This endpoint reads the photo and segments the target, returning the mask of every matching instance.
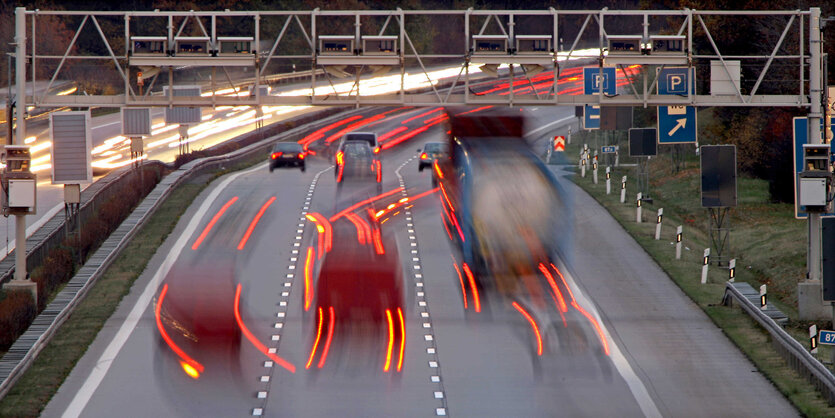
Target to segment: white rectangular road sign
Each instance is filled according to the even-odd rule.
[[[91,183],[93,179],[91,161],[91,118],[90,111],[72,111],[68,112],[58,112],[50,114],[50,132],[52,140],[51,154],[52,174],[52,184],[74,184]]]

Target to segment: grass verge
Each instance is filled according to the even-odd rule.
[[[700,206],[699,177],[699,163],[691,148],[686,148],[691,155],[685,157],[679,171],[672,172],[669,155],[652,159],[649,166],[651,195],[654,200],[653,204],[643,206],[643,223],[636,223],[635,197],[637,189],[635,168],[613,169],[613,194],[605,194],[605,165],[601,164],[599,184],[595,184],[590,170],[585,177],[574,176],[574,181],[609,211],[670,277],[723,331],[777,388],[806,416],[835,416],[835,411],[804,377],[790,368],[772,347],[771,337],[738,307],[725,307],[720,304],[728,274],[727,268],[710,267],[708,284],[700,284],[702,250],[711,246],[708,231],[707,211]],[[730,256],[737,259],[736,279],[748,282],[757,289],[760,284],[768,284],[769,302],[796,319],[796,285],[805,268],[805,238],[805,223],[793,219],[793,206],[768,202],[768,185],[761,180],[740,177],[738,181],[739,206],[730,212],[732,226]],[[566,154],[574,162],[583,143],[600,139],[586,135],[577,135],[577,141],[567,147]],[[791,320],[787,330],[805,345],[804,331],[809,324]],[[675,260],[675,227],[683,224],[684,233],[682,259]],[[661,240],[654,240],[656,210],[663,207],[664,212]],[[628,176],[626,204],[619,201],[620,177]],[[627,147],[621,143],[621,151]]]

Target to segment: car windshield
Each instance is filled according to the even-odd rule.
[[[293,142],[288,142],[286,143],[281,143],[275,144],[273,148],[273,152],[301,152],[304,150],[300,144]]]

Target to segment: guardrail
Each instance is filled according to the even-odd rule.
[[[772,345],[795,371],[806,377],[827,400],[830,406],[835,406],[835,376],[797,341],[790,335],[776,322],[748,299],[738,287],[739,283],[727,282],[723,299],[723,304],[730,305],[735,299],[740,307],[764,328],[772,337]]]
[[[87,261],[53,300],[36,318],[27,330],[12,346],[0,362],[0,400],[4,397],[14,384],[31,365],[59,328],[85,296],[92,286],[127,245],[130,240],[147,221],[176,187],[195,176],[217,170],[260,154],[266,155],[269,146],[278,140],[299,140],[305,131],[305,125],[314,121],[328,123],[337,118],[342,117],[343,109],[331,108],[290,119],[300,125],[282,133],[256,142],[224,155],[201,158],[187,163],[163,178],[160,182]]]

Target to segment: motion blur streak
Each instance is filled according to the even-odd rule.
[[[378,137],[379,142],[381,142],[385,141],[391,137],[409,129],[407,126],[401,126],[399,127],[394,129]]]
[[[340,138],[345,134],[354,130],[358,128],[383,119],[387,116],[382,114],[378,114],[370,118],[353,123],[331,135],[326,138],[326,144],[330,144]]]
[[[373,236],[374,246],[375,250],[378,255],[382,255],[385,254],[385,250],[383,246],[381,237],[381,233],[379,228],[375,228],[373,232]]]
[[[307,254],[305,262],[304,271],[304,281],[305,279],[304,288],[304,310],[307,311],[309,310],[313,297],[311,286],[311,269],[313,261],[313,247],[309,246],[307,250]]]
[[[364,117],[360,115],[356,115],[345,119],[328,125],[319,129],[306,136],[298,142],[303,145],[306,149],[309,144],[315,141],[324,137],[324,133],[339,126],[346,124],[358,119]]]
[[[321,335],[321,332],[323,320],[323,312],[321,306],[318,309],[318,319],[317,334],[311,351],[307,362],[305,368],[309,369],[311,365],[316,352]]]
[[[388,333],[389,337],[386,352],[386,358],[385,363],[383,369],[384,372],[388,372],[390,369],[394,340],[394,326],[391,311],[390,309],[386,309],[386,317],[388,325]]]
[[[540,271],[544,274],[547,280],[553,291],[556,298],[557,298],[556,302],[557,306],[561,313],[567,312],[567,306],[564,299],[562,294],[557,286],[553,277],[542,262],[539,266]]]
[[[392,147],[415,136],[424,132],[430,128],[448,119],[445,118],[443,119],[439,119],[433,122],[427,124],[410,132],[404,134],[392,140],[383,143],[382,148],[387,149]]]
[[[446,216],[441,215],[443,225],[446,232],[450,240],[451,242],[453,238],[448,226],[446,218],[447,218],[448,214],[445,205],[444,207],[443,197],[439,196],[439,199],[441,202],[442,207]]]
[[[597,320],[580,306],[576,301],[573,294],[564,277],[557,267],[552,263],[551,266],[560,278],[567,289],[572,300],[571,305],[588,319],[595,329],[603,345],[605,354],[609,355],[610,352],[607,340]]]
[[[371,241],[372,239],[370,227],[364,220],[354,213],[350,213],[345,216],[354,224],[357,229],[357,235],[359,244],[364,244]]]
[[[332,305],[329,309],[329,318],[328,333],[325,342],[320,360],[317,365],[318,368],[322,368],[325,364],[333,336],[335,324],[335,311]]]
[[[268,207],[277,199],[274,195],[261,207],[259,211],[253,219],[250,224],[245,233],[243,237],[239,243],[237,249],[239,250],[243,250],[255,227],[265,212]]]
[[[489,109],[493,107],[492,105],[487,105],[489,106],[485,106],[474,109],[461,113],[455,116],[457,116],[464,115],[472,113],[476,113],[483,110]]]
[[[401,337],[400,343],[399,358],[397,368],[398,372],[402,370],[403,360],[404,362],[405,343],[406,339],[405,334],[405,323],[401,308],[399,306],[397,310],[400,324],[400,339]]]
[[[234,305],[234,314],[239,327],[245,336],[253,345],[253,346],[279,365],[292,373],[295,373],[295,366],[277,355],[269,352],[268,348],[259,341],[250,331],[243,322],[240,313],[240,309],[241,284],[237,284]]]
[[[461,288],[463,297],[463,304],[465,309],[468,309],[468,301],[466,289],[461,272],[455,260],[453,260],[453,265],[458,275]]]
[[[397,188],[389,191],[372,197],[356,203],[332,216],[329,220],[333,222],[358,208],[399,192],[403,190],[402,186]]]
[[[437,161],[436,161],[434,162],[433,163],[433,167],[439,179],[443,179],[443,174]]]
[[[197,378],[204,370],[204,366],[203,366],[180,349],[168,335],[163,326],[161,319],[161,309],[163,301],[168,290],[168,284],[166,283],[163,287],[159,297],[155,311],[155,318],[158,329],[163,339],[169,346],[186,364],[190,366],[198,372],[196,376],[189,374],[190,377]]]
[[[474,304],[474,308],[476,312],[481,312],[479,293],[475,281],[473,274],[470,269],[467,263],[463,263],[463,268],[468,280],[473,296]]]
[[[192,246],[192,250],[197,250],[202,242],[211,230],[215,224],[229,207],[237,201],[238,197],[236,196],[232,198],[225,204],[223,206],[207,225],[201,234]]]
[[[530,314],[515,301],[512,304],[515,309],[521,313],[530,324],[534,332],[537,342],[537,353],[540,357],[542,355],[543,349],[541,334],[535,321]]]
[[[308,215],[313,217],[318,226],[322,226],[324,230],[323,234],[320,233],[320,238],[323,238],[324,246],[324,251],[329,252],[332,248],[332,227],[329,221],[325,217],[318,213],[314,213],[310,215]],[[322,257],[321,250],[319,256]]]
[[[401,124],[406,124],[414,120],[422,118],[436,112],[443,110],[444,109],[439,107],[420,114],[402,121]]]

